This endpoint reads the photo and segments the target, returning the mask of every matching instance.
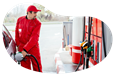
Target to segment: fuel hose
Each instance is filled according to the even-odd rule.
[[[79,68],[82,58],[82,51],[81,53],[80,60],[78,65],[75,71],[76,72]]]
[[[84,59],[83,64],[83,69],[85,69],[85,59],[86,49],[84,49],[83,56],[83,61]]]
[[[39,73],[40,71],[41,73],[40,69],[39,64],[35,56],[31,55],[32,54],[27,54],[27,56],[30,56],[34,58],[38,66]]]

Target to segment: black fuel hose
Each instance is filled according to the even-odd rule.
[[[89,58],[87,56],[86,61],[86,68],[88,68],[89,64]]]
[[[83,56],[84,60],[83,58],[84,61],[83,62],[83,70],[85,67],[85,59],[86,49],[84,49]]]
[[[91,56],[91,52],[87,52],[86,63],[86,69],[89,68],[89,57]]]
[[[78,65],[75,71],[75,72],[79,69],[82,58],[82,51],[81,53],[80,60]]]
[[[35,56],[31,55],[32,54],[27,54],[27,56],[30,56],[34,58],[38,66],[39,73],[40,71],[41,73],[40,69],[39,64]]]
[[[90,46],[90,37],[91,33],[92,21],[92,17],[89,17],[89,22],[88,26],[89,24],[88,29],[88,49]],[[86,70],[89,66],[89,57],[91,56],[91,52],[87,52],[86,65]]]

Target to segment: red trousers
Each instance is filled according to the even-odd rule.
[[[37,63],[36,62],[34,58],[33,57],[29,57],[27,55],[23,61],[21,61],[21,66],[22,66],[26,68],[31,70],[31,64],[32,62],[33,69],[34,71],[38,71],[39,72]],[[38,52],[39,48],[37,47],[33,47],[35,48],[31,48],[33,49],[31,50],[27,53],[34,55],[36,58],[39,64],[40,70],[41,73],[42,71],[41,57],[39,51]],[[34,52],[33,53],[33,51],[34,51]]]

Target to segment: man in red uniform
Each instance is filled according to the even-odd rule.
[[[38,10],[35,6],[31,5],[30,5],[27,10],[27,16],[23,16],[19,18],[18,19],[16,25],[15,34],[15,38],[16,44],[18,48],[18,51],[23,53],[21,54],[26,58],[22,61],[21,62],[21,66],[22,66],[28,69],[31,69],[31,61],[32,63],[34,72],[35,71],[39,71],[38,68],[38,66],[35,60],[31,57],[27,57],[26,55],[27,53],[30,54],[34,55],[37,59],[39,64],[40,70],[41,73],[42,71],[41,58],[40,54],[39,43],[38,44],[40,34],[41,22],[36,18],[37,14],[38,11],[42,11],[40,10]]]

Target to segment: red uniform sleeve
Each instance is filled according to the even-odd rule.
[[[32,47],[38,43],[40,33],[41,23],[38,23],[34,30],[33,31],[31,36],[29,40],[25,45],[23,48],[28,52]]]
[[[19,23],[19,19],[18,19],[16,24],[15,33],[15,41],[17,46],[19,46],[20,42],[19,41],[19,36],[18,29]]]

